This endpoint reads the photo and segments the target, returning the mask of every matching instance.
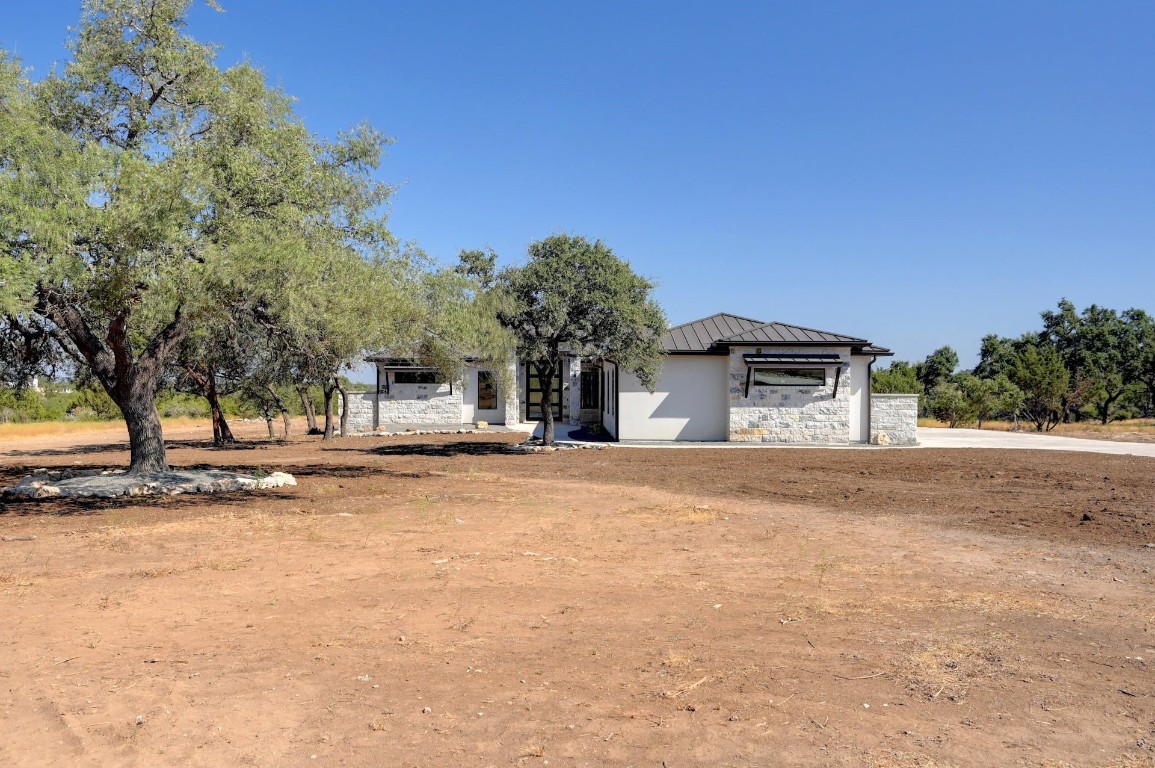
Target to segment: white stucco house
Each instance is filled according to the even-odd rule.
[[[763,322],[725,312],[671,328],[663,341],[667,355],[655,392],[649,393],[634,376],[611,360],[584,360],[572,355],[552,383],[555,420],[592,427],[619,441],[682,441],[838,445],[861,443],[914,444],[917,430],[917,395],[873,395],[870,386],[871,367],[876,359],[893,353],[862,338],[775,322]],[[467,361],[462,381],[450,382],[434,370],[414,365],[412,361],[377,354],[366,359],[377,366],[377,391],[353,394],[349,412],[352,429],[364,431],[388,428],[390,424],[463,424],[484,421],[494,424],[514,424],[539,421],[541,395],[546,385],[529,365],[513,363],[509,375],[516,384],[512,392],[500,392],[495,373],[476,361]]]

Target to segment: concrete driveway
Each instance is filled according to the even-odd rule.
[[[968,429],[918,428],[919,447],[930,448],[992,448],[1091,452],[1155,457],[1155,443],[1142,443],[1100,440],[1058,436],[1045,433],[1022,433]]]

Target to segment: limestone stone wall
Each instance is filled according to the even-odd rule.
[[[391,383],[388,393],[382,391],[380,398],[378,425],[411,423],[416,424],[461,424],[463,410],[463,388],[460,383],[451,387],[450,383],[432,384],[403,384]]]
[[[744,396],[748,368],[742,355],[756,352],[757,348],[733,347],[729,357],[729,441],[798,444],[848,444],[850,434],[850,349],[826,349],[822,352],[838,351],[843,361],[837,396],[833,397],[835,367],[827,369],[826,385],[822,387],[785,386],[781,387],[750,386],[749,396]],[[778,354],[811,354],[813,349],[766,346],[763,351]]]
[[[905,445],[916,445],[917,439],[918,395],[910,394],[871,394],[871,409],[870,442],[876,444]]]
[[[509,425],[513,425],[521,422],[520,409],[521,392],[524,388],[524,382],[519,379],[519,366],[515,360],[508,363],[506,377],[509,390],[502,393],[502,402],[504,410],[503,423]]]
[[[369,432],[374,429],[374,393],[367,391],[348,391],[349,413],[347,428],[350,433]],[[342,406],[342,399],[338,396],[338,406],[339,412]]]

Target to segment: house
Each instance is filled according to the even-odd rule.
[[[513,365],[507,373],[514,391],[500,392],[497,374],[478,361],[467,360],[463,380],[451,383],[433,369],[416,366],[412,361],[380,355],[367,358],[377,366],[377,392],[363,394],[351,406],[351,421],[357,429],[381,429],[390,424],[459,424],[480,421],[511,424],[539,421],[543,391],[550,386],[556,422],[596,426],[618,441],[689,441],[832,445],[861,443],[912,444],[916,441],[917,396],[872,394],[870,386],[871,368],[876,359],[893,353],[862,338],[777,322],[764,322],[724,312],[671,328],[663,340],[667,356],[654,392],[648,392],[633,375],[610,360],[593,361],[569,355],[553,382],[543,382],[531,365]]]

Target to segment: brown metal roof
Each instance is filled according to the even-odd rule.
[[[850,345],[854,346],[870,344],[866,339],[776,322],[770,322],[715,340],[724,344],[760,344],[821,345]]]
[[[764,324],[763,322],[726,313],[718,313],[714,315],[671,328],[663,339],[663,344],[667,352],[707,352],[719,341],[725,337],[741,333]]]

